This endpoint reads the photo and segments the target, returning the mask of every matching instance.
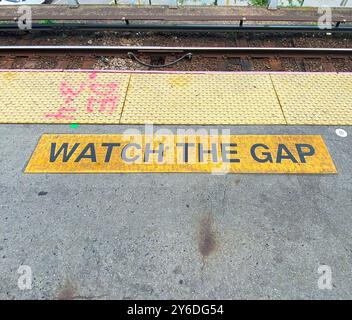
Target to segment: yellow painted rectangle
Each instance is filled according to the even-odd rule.
[[[270,74],[284,114],[288,124],[293,125],[352,125],[352,74],[334,73],[311,73],[297,74],[294,73],[290,74]]]
[[[269,75],[263,74],[190,74],[132,74],[121,120],[123,124],[141,123],[168,124],[286,124]]]
[[[77,72],[0,72],[0,123],[114,123],[119,124],[130,75],[121,73]]]
[[[195,134],[171,135],[107,135],[45,134],[41,138],[25,170],[26,173],[117,173],[140,172],[202,172],[218,174],[223,173],[290,173],[324,174],[337,173],[334,164],[321,136],[317,135],[202,135]],[[66,160],[63,156],[66,149]]]

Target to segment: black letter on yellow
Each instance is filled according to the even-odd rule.
[[[267,145],[258,143],[259,144],[254,144],[251,148],[250,152],[254,160],[261,163],[269,162],[272,163],[273,161],[272,157],[270,152],[262,152],[262,155],[266,156],[266,157],[262,159],[257,157],[256,153],[255,153],[257,148],[260,147],[265,148],[263,149],[268,150],[269,148]]]
[[[51,145],[50,158],[50,162],[55,162],[57,158],[63,150],[63,162],[67,162],[71,157],[77,148],[80,144],[81,143],[75,143],[71,150],[67,153],[68,143],[63,143],[57,152],[55,154],[56,147],[56,143],[52,143]]]
[[[88,143],[84,149],[82,151],[75,161],[76,162],[78,162],[83,158],[91,159],[92,162],[96,162],[96,154],[95,150],[94,143]],[[86,154],[89,150],[90,152],[90,154]]]
[[[308,144],[296,144],[297,151],[300,158],[301,163],[306,163],[305,157],[307,156],[311,156],[315,154],[315,150],[313,146]],[[306,148],[310,150],[305,152],[303,150],[302,152],[302,148]]]
[[[102,147],[108,147],[105,158],[104,162],[106,163],[110,161],[111,156],[113,148],[116,147],[120,146],[120,143],[102,143]]]
[[[298,162],[293,155],[284,144],[279,144],[278,147],[277,157],[276,161],[277,163],[281,163],[282,159],[288,159],[292,161],[294,163],[298,163]],[[283,155],[283,151],[286,152],[287,155]]]

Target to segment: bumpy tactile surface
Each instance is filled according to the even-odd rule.
[[[198,124],[202,125],[221,124],[238,124],[343,125],[352,125],[352,74],[322,73],[287,74],[269,73],[203,73],[152,73],[148,74],[108,72],[84,72],[30,71],[26,72],[2,71],[0,75],[0,123],[79,123],[102,124],[142,124],[146,123],[163,124]]]
[[[269,76],[268,74],[132,74],[121,123],[144,123],[167,124],[286,124]]]
[[[352,125],[352,74],[341,74],[331,73],[321,74],[308,73],[306,74],[270,74],[281,105],[288,124],[297,125]]]
[[[7,123],[119,123],[122,108],[124,101],[130,74],[83,72],[0,72],[0,123]]]

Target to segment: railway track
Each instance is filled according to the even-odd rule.
[[[23,55],[55,55],[59,54],[64,55],[68,54],[73,55],[119,55],[131,52],[138,53],[162,54],[181,53],[187,53],[205,55],[209,54],[235,56],[248,56],[248,55],[269,57],[267,56],[277,55],[289,57],[317,57],[329,55],[335,57],[346,56],[348,57],[352,55],[352,48],[305,48],[283,47],[199,47],[173,47],[151,46],[72,46],[43,46],[0,46],[0,56],[5,56],[10,54]]]
[[[127,24],[123,21],[119,23],[83,23],[61,22],[55,22],[49,23],[47,18],[44,23],[32,23],[30,31],[65,31],[69,30],[82,31],[117,31],[154,32],[208,32],[265,33],[305,33],[309,32],[316,33],[322,33],[326,32],[337,33],[352,33],[352,25],[340,25],[346,22],[336,21],[331,27],[326,28],[322,28],[317,25],[303,25],[265,24],[261,25],[259,24],[245,25],[243,20],[239,20],[237,24],[205,24],[195,23],[181,24],[157,23],[153,24],[147,23],[143,23]],[[11,31],[18,32],[19,30],[17,23],[0,24],[0,31]]]
[[[265,47],[172,47],[150,46],[0,46],[0,68],[25,68],[43,68],[35,64],[44,59],[50,59],[51,63],[47,68],[63,68],[84,69],[97,68],[97,62],[117,58],[134,62],[132,69],[145,68],[149,69],[176,68],[180,64],[184,68],[202,60],[212,61],[222,71],[233,71],[230,67],[237,63],[239,69],[244,71],[259,70],[288,71],[287,62],[295,63],[297,67],[296,71],[352,71],[352,48],[323,48]],[[264,65],[258,70],[258,63]],[[321,68],[311,67],[312,64]]]
[[[199,8],[195,9],[187,8],[169,9],[165,7],[157,8],[130,8],[106,6],[71,8],[65,5],[58,11],[56,6],[33,6],[30,31],[60,31],[64,30],[95,31],[103,31],[112,30],[116,31],[157,32],[217,32],[256,33],[260,32],[267,33],[288,32],[299,33],[315,32],[348,33],[352,32],[352,14],[350,10],[344,9],[334,9],[331,16],[331,24],[318,24],[322,17],[316,9],[282,9],[273,11],[262,8],[228,8]],[[19,31],[18,21],[20,17],[16,9],[7,7],[0,14],[0,31]]]

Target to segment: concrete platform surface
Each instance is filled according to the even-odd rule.
[[[337,175],[295,175],[231,174],[218,176],[209,174],[35,174],[24,174],[23,170],[42,133],[122,133],[128,126],[102,126],[84,125],[73,128],[68,125],[0,125],[1,167],[0,192],[0,299],[32,298],[37,299],[129,299],[229,299],[244,298],[293,299],[322,298],[351,299],[352,285],[352,214],[351,127],[343,127],[350,134],[344,138],[335,134],[336,127],[270,126],[247,126],[229,127],[232,134],[322,134],[338,171]],[[32,290],[20,290],[18,286],[18,269],[23,264],[32,269]],[[332,274],[332,289],[320,290],[318,284],[318,268],[323,265],[330,266]]]

